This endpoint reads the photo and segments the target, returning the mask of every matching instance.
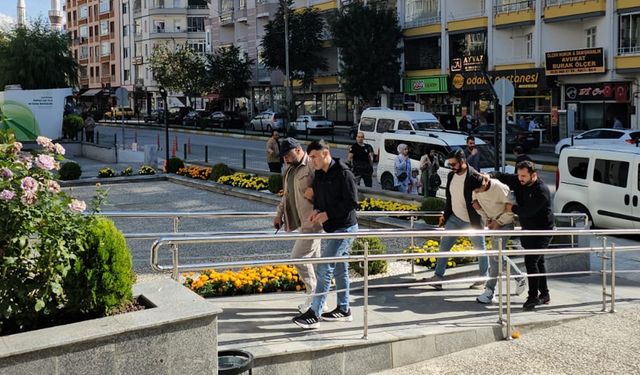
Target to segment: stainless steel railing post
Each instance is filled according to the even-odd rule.
[[[172,272],[172,276],[171,276],[174,280],[179,281],[179,256],[178,251],[179,253],[178,245],[174,243],[171,245],[172,261],[173,267]],[[174,233],[178,233],[180,224],[180,217],[176,216],[173,220],[173,229]]]
[[[615,304],[616,294],[615,290],[616,284],[616,254],[615,243],[612,243],[611,248],[611,266],[610,264],[611,272],[611,292],[610,313],[615,313]]]
[[[415,261],[413,260],[411,260],[411,275],[415,275]],[[414,216],[411,216],[410,227],[412,231],[414,228]],[[414,238],[412,235],[410,238],[411,247],[413,248],[414,246]]]
[[[498,271],[497,275],[498,279],[497,278],[498,293],[499,311],[499,315],[498,324],[504,324],[503,313],[503,294],[502,296],[503,288],[503,277],[502,254],[502,247],[503,249],[502,237],[493,237],[493,240],[498,240],[496,245],[499,253],[498,258]],[[492,241],[492,246],[496,242],[496,241]]]
[[[574,216],[570,217],[570,226],[573,227],[574,227],[574,217],[572,217]],[[571,238],[571,247],[574,247],[574,236],[572,233]]]
[[[510,339],[512,334],[511,332],[512,328],[511,319],[511,264],[508,260],[506,263],[506,325],[507,339]],[[499,262],[502,263],[502,257]]]
[[[606,261],[607,257],[606,252],[606,237],[602,236],[602,244],[601,267],[601,271],[600,269],[602,280],[602,310],[603,312],[607,310],[607,306],[606,300],[607,296],[607,292],[606,269]]]
[[[363,269],[364,283],[364,291],[363,314],[363,334],[362,339],[368,339],[368,267],[369,263],[368,259],[369,255],[369,244],[365,239],[364,244],[364,264]]]

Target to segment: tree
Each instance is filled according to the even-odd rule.
[[[292,6],[293,2],[290,0],[282,1],[274,19],[265,26],[265,35],[261,43],[263,50],[262,56],[267,67],[279,70],[286,74],[284,19],[285,10],[287,12],[289,39],[289,67],[291,79],[301,80],[303,88],[307,88],[314,82],[314,78],[319,71],[326,71],[328,67],[327,59],[320,54],[322,47],[322,36],[325,25],[322,16],[315,8],[305,8],[301,11],[294,11]]]
[[[158,84],[169,90],[183,93],[189,99],[189,103],[192,103],[194,97],[202,95],[210,90],[211,85],[207,78],[206,69],[206,63],[204,58],[185,46],[178,46],[173,52],[166,44],[162,44],[155,47],[150,58],[150,65],[155,79]]]
[[[221,98],[231,100],[238,97],[246,96],[250,86],[249,82],[252,77],[252,67],[254,60],[250,59],[247,53],[241,54],[240,48],[236,46],[231,46],[227,47],[219,47],[214,53],[206,55],[208,80],[219,93]]]
[[[395,9],[388,8],[384,2],[373,1],[364,6],[361,2],[354,2],[341,8],[330,21],[331,30],[334,37],[334,43],[340,50],[341,61],[339,75],[343,88],[348,95],[358,97],[370,103],[377,97],[377,93],[385,87],[395,87],[399,84],[401,64],[400,59],[402,51],[400,45],[402,34]]]
[[[41,20],[36,20],[33,24],[26,26],[19,26],[6,33],[0,33],[0,90],[6,85],[15,84],[20,84],[23,89],[47,89],[77,86],[78,82],[78,64],[74,59],[69,48],[69,34],[53,30]]]

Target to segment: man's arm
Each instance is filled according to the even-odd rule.
[[[350,146],[348,151],[347,160],[348,162],[352,162],[353,160],[353,146]]]
[[[510,189],[515,191],[515,190],[519,189],[520,185],[520,183],[517,177],[518,176],[514,174],[510,174],[499,172],[492,172],[491,171],[490,176],[497,179],[504,184],[506,184]]]
[[[327,207],[326,211],[328,218],[341,217],[348,215],[351,210],[357,209],[358,205],[357,187],[353,173],[349,170],[342,171],[343,182],[341,185],[341,190],[340,195],[336,194],[339,198],[335,203]]]

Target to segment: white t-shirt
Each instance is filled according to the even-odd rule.
[[[460,175],[454,172],[450,186],[450,190],[452,210],[454,215],[460,219],[465,222],[470,222],[470,220],[464,195],[464,184],[466,179],[467,173]]]

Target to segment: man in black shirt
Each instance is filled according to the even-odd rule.
[[[328,147],[324,141],[320,140],[308,144],[307,153],[316,171],[312,186],[314,195],[313,200],[314,210],[311,215],[310,222],[322,224],[324,230],[328,233],[347,232],[351,233],[357,231],[356,208],[358,207],[357,190],[353,174],[341,160],[332,158]],[[349,285],[348,262],[318,264],[316,270],[317,285],[316,292],[310,307],[306,312],[294,318],[292,322],[305,329],[314,329],[319,328],[319,317],[326,321],[353,321],[349,305]],[[321,257],[347,257],[354,238],[330,239],[321,250]],[[324,304],[334,275],[337,289],[337,306],[332,312],[322,313],[321,309]]]
[[[352,164],[352,170],[355,177],[356,185],[360,185],[360,179],[364,180],[364,185],[367,187],[372,187],[373,159],[374,150],[370,145],[364,142],[365,137],[363,132],[358,132],[356,136],[356,143],[350,146],[348,154],[348,159]]]
[[[514,193],[516,202],[511,209],[513,213],[518,215],[523,230],[546,230],[553,229],[554,223],[550,192],[547,186],[539,178],[535,168],[535,164],[530,161],[522,161],[516,165],[517,175],[498,173],[494,174],[497,179],[509,186]],[[524,310],[533,310],[536,305],[549,304],[550,298],[546,276],[537,276],[538,273],[546,273],[544,255],[540,254],[525,255],[525,264],[527,269],[529,290],[527,299],[523,306]],[[543,249],[548,248],[551,236],[521,236],[521,243],[524,249]]]
[[[513,154],[515,157],[515,163],[518,164],[519,162],[529,160],[527,161],[532,161],[532,159],[525,153],[524,148],[520,145],[516,145],[513,149]]]

